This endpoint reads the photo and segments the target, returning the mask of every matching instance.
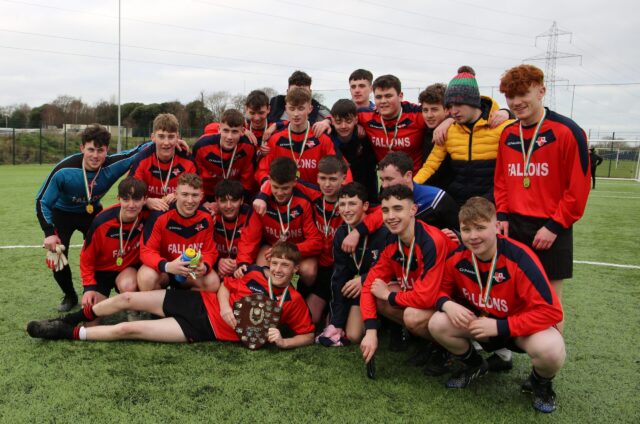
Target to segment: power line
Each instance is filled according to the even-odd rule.
[[[461,53],[470,54],[476,56],[491,57],[508,60],[519,60],[516,58],[490,54],[476,50],[466,50],[443,47],[439,45],[425,43],[387,36],[359,31],[326,24],[319,23],[286,17],[279,15],[247,9],[235,6],[223,5],[201,0],[192,0],[192,1],[205,4],[214,7],[232,10],[280,19],[291,21],[301,24],[314,26],[336,30],[364,36],[371,38],[383,39],[396,42],[420,46]]]
[[[256,75],[264,75],[269,76],[282,77],[281,74],[268,73],[264,72],[247,71],[235,69],[216,68],[212,68],[204,66],[194,65],[187,65],[172,63],[144,60],[123,58],[122,61],[146,64],[161,65],[180,68],[201,69],[217,72],[232,73],[236,73]],[[113,61],[117,61],[117,58],[111,57],[77,53],[56,51],[43,49],[39,49],[19,47],[0,45],[0,48],[20,51],[44,53],[71,56],[92,58]],[[337,82],[337,80],[325,80],[328,81],[332,81]]]
[[[548,23],[552,21],[551,19],[539,17],[528,14],[520,14],[513,12],[509,12],[504,10],[496,9],[487,6],[486,1],[481,5],[476,4],[468,2],[457,0],[453,0],[454,2],[465,5],[465,6],[479,9],[483,11],[487,11],[495,13],[501,14],[534,20],[541,21]]]
[[[395,11],[407,14],[413,16],[419,16],[424,17],[430,19],[442,21],[450,24],[461,25],[482,30],[493,32],[505,35],[514,36],[523,38],[530,39],[530,36],[521,34],[497,30],[494,28],[487,27],[483,27],[458,21],[437,17],[418,12],[414,10],[406,10],[373,1],[367,0],[360,0],[361,2],[373,5],[377,7]]]
[[[313,45],[290,41],[284,41],[262,37],[252,36],[239,33],[232,33],[216,31],[206,28],[189,27],[175,24],[141,19],[137,18],[122,18],[123,21],[127,21],[149,25],[156,27],[160,25],[164,27],[168,27],[191,32],[195,32],[206,33],[226,37],[240,38],[283,45],[287,45],[348,54],[361,56],[400,61],[410,63],[420,63],[429,64],[438,63],[457,66],[458,64],[449,63],[438,61],[425,61],[413,58],[383,55],[363,52],[362,50],[352,50],[342,49],[318,45]],[[0,0],[0,1],[5,2],[62,11],[66,12],[83,14],[111,19],[117,19],[117,17],[109,15],[83,11],[53,6],[14,0]],[[503,67],[493,66],[484,66],[484,68],[491,69],[503,69]]]
[[[467,40],[472,40],[478,42],[483,42],[508,45],[520,47],[531,47],[529,44],[515,43],[504,41],[504,39],[489,39],[472,36],[463,35],[451,32],[439,31],[422,27],[410,25],[406,23],[402,24],[403,29],[412,29],[426,33],[430,33],[442,35],[448,38],[461,38]],[[295,6],[306,9],[315,10],[332,14],[335,14],[335,10],[318,7],[287,0],[271,0],[281,3]],[[338,14],[342,17],[349,17],[366,21],[388,25],[397,25],[397,22],[394,22],[352,14],[342,11]]]

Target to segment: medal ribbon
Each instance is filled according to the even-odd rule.
[[[411,262],[413,258],[415,243],[415,235],[412,239],[409,251],[408,259],[405,264],[401,265],[402,271],[403,286],[403,290],[406,290],[408,287],[408,282]],[[398,236],[398,249],[401,255],[404,263],[405,261],[405,257],[400,239]]]
[[[399,121],[402,115],[402,106],[396,120],[396,122],[394,126],[394,132],[393,137],[390,144],[389,141],[386,126],[384,119],[382,115],[380,115],[382,126],[383,131],[384,131],[386,142],[388,146],[389,150],[392,150],[393,145],[393,141],[396,140],[398,131],[398,127]]]
[[[230,243],[228,243],[228,237],[224,220],[224,217],[222,217],[222,227],[224,232],[225,238],[225,245],[227,246],[228,252],[229,257],[231,257],[231,251],[236,233],[239,217],[239,213],[238,215],[235,222],[233,231]]]
[[[102,168],[100,166],[96,174],[93,178],[91,182],[91,184],[89,184],[87,174],[84,163],[83,159],[82,168],[87,198],[87,204],[91,204],[92,193],[94,188],[94,183],[99,175]]]
[[[175,154],[174,155],[171,159],[167,175],[166,180],[163,178],[163,174],[160,165],[161,164],[160,160],[157,155],[157,151],[156,154],[156,158],[158,166],[158,170],[160,174],[160,179],[162,186],[162,192],[165,197],[167,195],[168,187],[169,182],[173,165]]]
[[[281,237],[282,239],[283,235],[288,234],[290,225],[289,214],[290,216],[290,207],[293,197],[294,196],[292,196],[287,204],[287,224],[286,228],[285,228],[283,220],[281,214],[279,210],[279,205],[276,204],[276,211],[277,211],[281,229]]]
[[[268,280],[269,296],[272,300],[276,301],[277,299],[273,292],[271,277],[269,277]],[[279,307],[282,308],[283,305],[286,298],[286,296],[289,290],[290,285],[287,285],[287,286],[284,290],[279,303]]]
[[[223,179],[228,179],[231,174],[232,167],[235,157],[237,150],[238,146],[237,143],[233,150],[230,160],[228,168],[228,170],[225,174],[224,163],[224,161],[222,157],[222,146],[221,149],[221,159],[222,171]]]
[[[544,111],[542,118],[539,122],[536,127],[532,139],[531,137],[530,145],[527,152],[525,153],[524,141],[522,123],[520,120],[519,127],[519,134],[521,145],[521,149],[523,157],[524,167],[523,174],[525,178],[528,177],[528,170],[534,146],[538,136],[539,131],[546,117],[546,108]]]
[[[359,260],[356,260],[356,255],[357,247],[351,255],[353,261],[357,269],[357,273],[358,277],[360,275],[360,271],[363,261],[368,241],[368,235],[367,235],[364,240],[361,256]],[[349,232],[353,231],[351,226],[347,224],[348,226]]]
[[[125,251],[129,243],[131,236],[133,233],[135,228],[138,221],[138,215],[130,229],[126,242],[123,246],[123,228],[122,211],[121,207],[119,215],[120,220],[119,231],[119,257],[123,257],[125,255]]]
[[[488,301],[494,278],[498,255],[496,250],[493,256],[490,267],[486,284],[484,298],[484,305],[486,306]],[[480,292],[480,298],[483,299],[483,285],[480,272],[475,255],[472,252],[472,260],[477,281],[479,286]]]
[[[303,154],[305,150],[310,130],[310,125],[308,120],[307,123],[307,127],[302,145],[301,151],[299,156],[297,160],[293,148],[293,142],[292,138],[291,127],[290,129],[291,124],[288,125],[288,132],[289,146],[294,160],[298,169],[299,167],[299,163],[302,158]]]
[[[323,195],[322,204],[323,208],[322,212],[324,224],[323,225],[323,229],[325,237],[329,237],[328,236],[331,226],[331,221],[335,215],[335,214],[337,210],[337,205],[334,205],[334,208],[331,213],[328,220],[327,221],[326,212],[326,205],[324,196]]]

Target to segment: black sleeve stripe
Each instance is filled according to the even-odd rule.
[[[132,165],[130,171],[131,175],[133,175],[142,161],[147,158],[156,152],[155,145],[154,143],[153,145],[146,149],[142,151],[138,159]]]
[[[589,168],[589,158],[588,141],[584,130],[577,125],[573,120],[555,112],[549,111],[549,118],[566,126],[572,133],[578,145],[578,151],[581,163],[582,173],[586,175]]]
[[[109,208],[103,211],[93,220],[91,225],[86,235],[85,240],[85,248],[88,248],[92,240],[92,238],[96,230],[102,225],[108,222],[113,219],[119,219],[120,206]]]
[[[153,229],[158,218],[163,215],[163,212],[157,211],[153,211],[150,215],[146,223],[145,223],[143,236],[145,245],[147,243],[153,231]]]
[[[552,305],[553,301],[550,288],[550,285],[543,271],[538,266],[527,251],[505,239],[499,239],[499,248],[509,260],[517,264],[518,266],[532,283],[540,295],[549,305]]]
[[[421,280],[433,266],[434,267],[437,258],[437,254],[435,242],[420,223],[416,221],[415,236],[415,242],[420,246],[423,263],[423,271],[420,276]]]
[[[59,162],[50,173],[38,193],[36,199],[36,211],[38,219],[42,227],[54,224],[47,222],[42,211],[41,203],[42,199],[47,191],[51,182],[59,171],[60,172],[70,168],[80,168],[82,163],[82,154],[79,153],[68,157]]]

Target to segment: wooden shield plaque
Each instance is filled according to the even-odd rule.
[[[281,307],[273,300],[261,293],[246,296],[234,303],[233,312],[237,322],[235,330],[242,343],[251,350],[255,350],[263,346],[268,340],[268,332],[269,328],[276,328],[279,322],[281,313]]]

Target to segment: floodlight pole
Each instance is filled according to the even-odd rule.
[[[121,141],[121,0],[118,0],[118,94],[117,98],[118,104],[118,125],[117,148],[117,152],[120,152],[122,148]]]

